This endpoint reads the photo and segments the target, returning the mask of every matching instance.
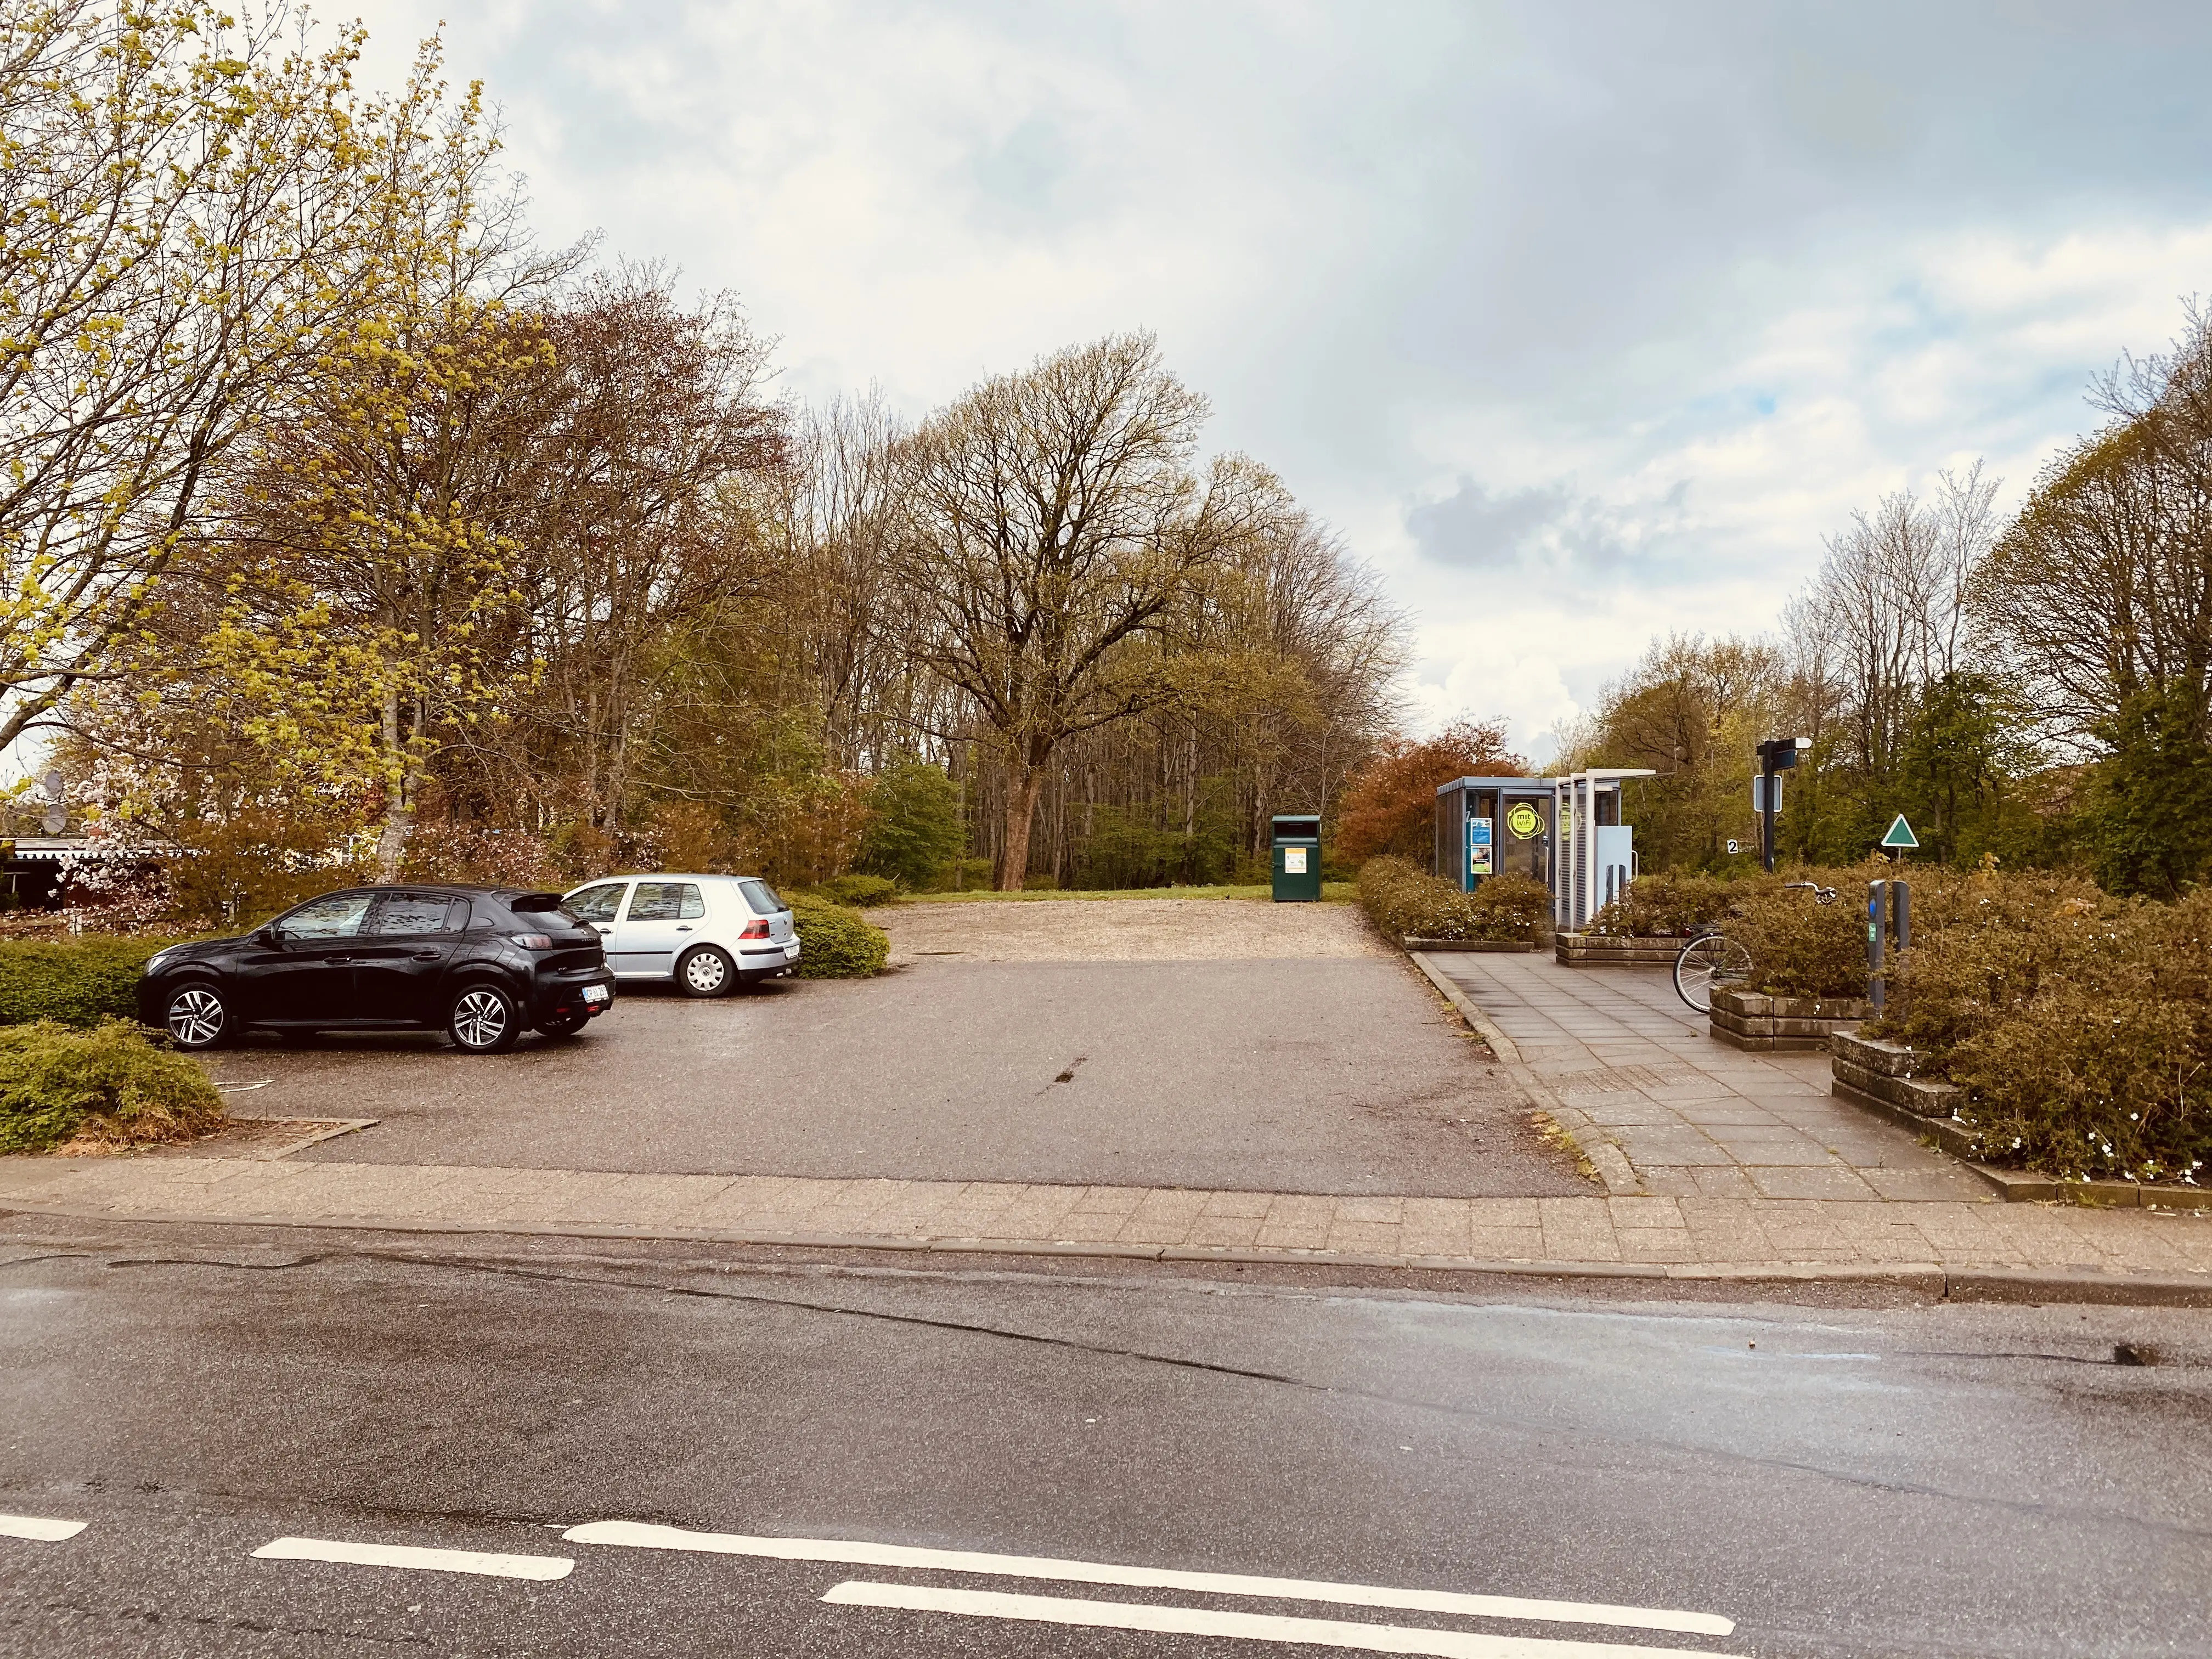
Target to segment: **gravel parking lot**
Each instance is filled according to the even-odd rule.
[[[1261,1188],[1273,1191],[1449,1196],[1577,1194],[1595,1190],[1529,1127],[1525,1109],[1417,972],[1375,940],[1351,908],[1209,901],[1066,902],[900,907],[890,913],[897,969],[873,981],[780,981],[752,995],[701,1003],[665,992],[627,990],[584,1037],[562,1043],[532,1038],[505,1058],[464,1058],[429,1037],[330,1037],[306,1048],[259,1044],[222,1056],[219,1078],[267,1085],[237,1097],[240,1108],[281,1116],[376,1117],[377,1127],[300,1154],[310,1160],[684,1172]]]

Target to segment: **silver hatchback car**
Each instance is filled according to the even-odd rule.
[[[764,880],[750,877],[680,873],[657,873],[605,879],[586,884],[566,894],[562,907],[602,934],[608,967],[620,981],[667,981],[694,997],[712,998],[793,970],[802,954],[791,910]]]

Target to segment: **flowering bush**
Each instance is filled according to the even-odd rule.
[[[1874,1033],[1914,1047],[1917,1074],[1959,1084],[1966,1096],[1959,1114],[1986,1156],[2070,1177],[2117,1176],[2142,1180],[2201,1180],[2212,1157],[2212,894],[2197,893],[2172,904],[2111,898],[2079,877],[1985,874],[1914,882],[1914,943],[1891,977],[1887,1011]]]

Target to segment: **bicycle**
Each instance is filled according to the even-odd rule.
[[[1712,992],[1741,983],[1749,977],[1754,963],[1744,945],[1729,937],[1719,923],[1708,923],[1684,945],[1674,962],[1672,978],[1679,997],[1697,1012],[1710,1013]],[[1784,890],[1810,890],[1818,905],[1825,906],[1835,901],[1837,890],[1808,881],[1784,883]]]

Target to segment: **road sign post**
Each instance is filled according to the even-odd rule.
[[[1754,798],[1761,824],[1761,848],[1764,870],[1771,874],[1776,866],[1775,822],[1779,807],[1779,772],[1796,767],[1801,753],[1812,746],[1812,739],[1805,738],[1762,739],[1756,747],[1760,764],[1760,775]]]
[[[1892,851],[1893,857],[1900,860],[1904,852],[1917,849],[1920,844],[1902,812],[1897,814],[1880,844],[1883,849]]]

